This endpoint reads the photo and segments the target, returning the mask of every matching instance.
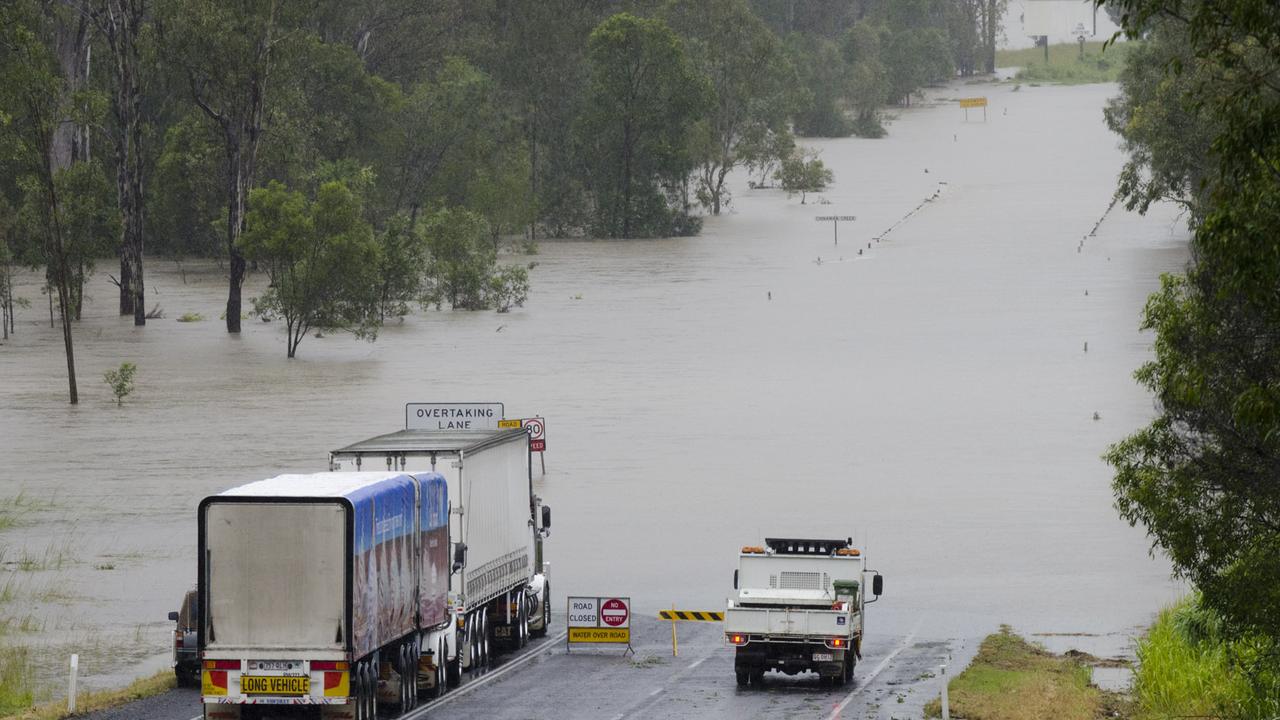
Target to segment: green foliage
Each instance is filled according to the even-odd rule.
[[[844,84],[848,72],[839,46],[831,40],[794,34],[786,38],[787,49],[800,77],[800,85],[804,91],[793,117],[794,131],[801,136],[835,137],[848,136],[853,130],[844,108]]]
[[[500,313],[507,313],[512,306],[522,306],[527,299],[529,289],[528,268],[519,266],[504,266],[490,277],[488,296],[489,303]]]
[[[796,152],[782,162],[776,176],[782,188],[789,195],[800,194],[804,205],[806,193],[824,190],[833,180],[833,174],[815,154]]]
[[[489,230],[484,219],[473,211],[446,208],[433,213],[425,222],[426,237],[431,256],[428,274],[431,282],[426,297],[429,302],[439,305],[447,300],[452,308],[481,309],[487,308],[491,277],[496,261],[496,253],[489,239]]]
[[[997,51],[997,64],[1002,67],[1020,67],[1016,77],[1019,81],[1069,85],[1114,82],[1121,78],[1121,72],[1126,66],[1126,58],[1130,52],[1142,48],[1144,44],[1136,42],[1108,43],[1094,41],[1085,43],[1085,51],[1082,58],[1077,42],[1050,45],[1047,63],[1043,47]],[[1162,71],[1163,65],[1156,65],[1147,69],[1152,72],[1158,73]]]
[[[225,197],[226,185],[226,166],[224,152],[216,132],[200,115],[188,112],[166,129],[147,197],[148,250],[158,255],[212,257],[222,250],[226,219]]]
[[[133,391],[133,380],[137,369],[135,363],[124,362],[116,370],[109,370],[104,373],[104,380],[110,387],[118,406],[122,405],[123,399]]]
[[[177,318],[177,322],[189,323],[196,322],[200,322],[205,319],[203,315],[199,313],[185,313]]]
[[[1198,597],[1193,596],[1161,612],[1156,621],[1136,645],[1139,662],[1134,678],[1133,691],[1138,711],[1143,718],[1199,717],[1219,717],[1234,720],[1270,720],[1280,713],[1280,659],[1270,641],[1254,636],[1231,640],[1225,632],[1222,618],[1201,604]]]
[[[1160,23],[1176,23],[1189,51],[1190,64],[1176,62],[1167,68],[1166,81],[1189,83],[1187,102],[1165,112],[1193,109],[1210,130],[1213,155],[1209,191],[1204,199],[1191,196],[1200,217],[1192,244],[1194,262],[1184,276],[1168,276],[1146,306],[1143,327],[1155,331],[1155,358],[1137,371],[1137,380],[1152,391],[1159,404],[1159,414],[1149,426],[1110,448],[1106,459],[1117,469],[1114,485],[1119,512],[1128,522],[1145,525],[1155,545],[1169,555],[1177,572],[1193,582],[1202,595],[1202,604],[1220,615],[1229,638],[1262,637],[1280,643],[1280,485],[1276,480],[1280,459],[1280,329],[1280,255],[1274,232],[1280,221],[1280,19],[1274,3],[1248,0],[1226,3],[1195,2],[1173,5],[1152,0],[1116,0],[1131,36],[1160,31]],[[1186,135],[1183,153],[1197,152],[1197,134]],[[1168,96],[1153,103],[1178,102]]]
[[[594,199],[593,233],[604,238],[666,236],[674,229],[673,219],[682,209],[672,210],[695,163],[689,133],[710,109],[711,91],[708,81],[696,71],[679,39],[664,22],[621,13],[598,25],[587,42],[590,80],[585,113],[579,120],[577,136],[587,159],[587,185]]]
[[[760,163],[782,158],[768,156],[780,143],[760,143],[761,137],[790,135],[787,120],[796,98],[796,75],[779,42],[766,25],[753,15],[744,0],[706,0],[698,3],[670,2],[664,11],[671,25],[685,39],[695,66],[710,80],[713,98],[708,115],[697,127],[696,136],[701,163],[696,174],[698,201],[717,215],[726,199],[725,177],[736,167],[747,162]]]
[[[380,323],[377,272],[380,266],[380,250],[371,227],[363,219],[359,197],[340,181],[327,181],[320,186],[313,201],[275,181],[251,193],[247,228],[239,241],[246,258],[259,262],[272,281],[263,295],[253,300],[256,312],[264,318],[283,317],[287,329],[287,357],[294,357],[299,343],[311,329],[351,331],[358,337],[374,340]]]
[[[1212,116],[1194,94],[1197,89],[1214,87],[1201,81],[1200,75],[1207,70],[1192,59],[1184,28],[1179,24],[1161,23],[1143,40],[1113,46],[1106,52],[1113,53],[1122,48],[1130,48],[1120,78],[1121,94],[1108,102],[1104,114],[1109,128],[1121,136],[1128,158],[1120,176],[1118,191],[1129,209],[1145,213],[1152,203],[1164,200],[1176,202],[1197,218],[1206,205],[1214,169],[1211,153],[1212,138],[1220,131]],[[1170,76],[1165,70],[1175,64],[1185,67],[1185,72]]]

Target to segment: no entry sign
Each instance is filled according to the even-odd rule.
[[[626,597],[569,597],[567,601],[568,617],[568,630],[567,643],[614,643],[630,645],[630,599]]]
[[[601,606],[600,615],[601,622],[605,625],[611,627],[629,627],[629,610],[628,603],[619,598],[611,598],[604,601]]]

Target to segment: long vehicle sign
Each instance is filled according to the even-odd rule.
[[[498,430],[500,421],[504,418],[504,403],[406,403],[406,429],[435,430]]]

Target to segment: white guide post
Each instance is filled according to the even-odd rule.
[[[73,713],[76,711],[77,678],[78,670],[78,654],[72,654],[70,658],[70,667],[69,686],[67,704],[68,702],[68,712]]]

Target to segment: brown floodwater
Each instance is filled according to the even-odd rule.
[[[1122,156],[1100,113],[1116,86],[1040,87],[982,84],[935,91],[930,102],[898,113],[885,140],[812,140],[837,182],[803,204],[778,190],[751,190],[743,173],[733,177],[733,206],[693,238],[621,242],[543,241],[536,262],[528,304],[509,313],[426,311],[384,329],[374,345],[343,335],[307,338],[288,361],[281,324],[248,320],[240,337],[228,337],[220,321],[226,282],[217,265],[152,260],[147,269],[149,300],[166,314],[141,329],[116,316],[108,262],[91,281],[85,316],[75,329],[82,404],[67,405],[62,348],[33,275],[25,277],[19,292],[33,301],[0,356],[0,497],[23,496],[18,526],[0,532],[4,581],[13,591],[0,613],[27,629],[11,629],[3,641],[32,645],[47,682],[61,677],[67,654],[81,651],[89,685],[107,684],[164,664],[170,625],[164,619],[194,580],[195,508],[201,496],[283,472],[324,471],[329,449],[401,426],[406,401],[504,401],[510,416],[544,415],[548,426],[547,472],[535,485],[556,515],[548,547],[554,594],[629,594],[640,612],[666,607],[717,609],[729,593],[737,547],[768,535],[853,536],[886,578],[887,594],[869,615],[868,632],[973,639],[1006,622],[1025,632],[1086,633],[1123,639],[1184,590],[1143,535],[1115,515],[1104,449],[1151,419],[1153,402],[1131,375],[1150,354],[1151,337],[1138,332],[1141,307],[1163,272],[1180,269],[1187,257],[1185,224],[1167,207],[1140,218],[1117,208],[1087,237],[1110,201]],[[101,375],[124,361],[137,363],[136,391],[117,409]],[[990,97],[988,120],[964,116],[952,100],[965,94]],[[832,227],[814,217],[856,214],[833,245]],[[204,322],[176,322],[183,313],[201,313]],[[262,290],[263,278],[253,277],[245,297]]]

